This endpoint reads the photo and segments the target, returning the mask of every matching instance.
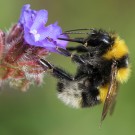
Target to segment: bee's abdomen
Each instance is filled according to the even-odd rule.
[[[118,66],[116,67],[121,68],[126,68],[127,67],[128,69],[129,65],[129,61],[128,54],[125,55],[117,60]]]
[[[74,82],[70,82],[68,81],[63,80],[60,82],[58,82],[57,86],[58,94],[57,94],[59,99],[65,103],[65,104],[75,108],[80,108],[82,105],[81,106],[82,102],[82,90],[78,88],[78,83],[73,81]]]
[[[99,94],[99,90],[96,88],[91,88],[90,91],[84,92],[82,94],[82,107],[88,107],[96,105],[100,103]]]
[[[131,72],[130,68],[128,55],[126,55],[121,58],[117,60],[118,64],[118,69],[117,76],[116,77],[118,81],[122,83],[127,81],[130,75],[130,70]]]
[[[75,108],[88,107],[93,106],[100,103],[99,98],[98,100],[99,94],[99,93],[98,89],[94,88],[90,88],[85,86],[85,83],[80,81],[81,82],[74,81],[70,82],[64,81],[60,81],[62,82],[58,82],[58,89],[57,87],[58,93],[58,98],[65,103],[65,104]]]

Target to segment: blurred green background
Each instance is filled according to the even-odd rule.
[[[32,9],[45,9],[49,11],[49,19],[48,24],[58,21],[60,26],[65,30],[73,29],[78,28],[102,28],[106,30],[113,30],[117,32],[121,37],[125,39],[130,51],[130,59],[132,62],[132,72],[131,77],[127,83],[120,86],[117,105],[114,113],[112,117],[107,117],[103,123],[102,128],[99,128],[99,123],[102,109],[102,105],[91,108],[83,109],[76,110],[66,106],[57,99],[56,92],[56,82],[58,81],[49,75],[45,76],[44,83],[41,87],[37,87],[33,86],[28,92],[23,93],[18,90],[14,90],[10,88],[3,89],[0,94],[0,135],[84,135],[127,135],[127,134],[131,135],[135,134],[135,80],[135,76],[134,72],[135,68],[135,1],[131,0],[0,0],[0,29],[6,30],[15,22],[17,22],[22,6],[27,3],[31,4]],[[60,55],[54,54],[47,59],[56,65],[60,66],[72,73],[74,73],[75,69],[74,63],[69,66],[70,60]]]

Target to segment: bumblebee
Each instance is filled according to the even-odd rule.
[[[44,59],[40,59],[39,62],[44,68],[48,67],[49,71],[51,70],[51,74],[55,77],[59,79],[59,81],[57,85],[58,97],[61,100],[66,104],[76,108],[85,107],[91,107],[98,104],[103,103],[103,109],[101,118],[101,122],[102,122],[110,109],[110,113],[112,113],[115,104],[118,91],[118,87],[119,83],[127,82],[130,74],[129,53],[127,46],[123,40],[116,34],[112,32],[107,32],[103,30],[99,29],[77,29],[73,30],[67,31],[63,34],[71,35],[72,34],[86,34],[86,37],[76,38],[69,38],[65,39],[60,37],[59,40],[63,40],[73,42],[79,43],[79,46],[69,47],[65,50],[61,48],[57,48],[61,54],[70,57],[73,62],[77,64],[77,69],[75,75],[71,75],[67,72],[62,69],[51,64]],[[82,32],[82,30],[88,30],[88,32]],[[72,51],[76,51],[76,53],[71,53]]]

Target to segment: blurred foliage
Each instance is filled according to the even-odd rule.
[[[134,81],[135,76],[134,72],[135,68],[135,27],[135,1],[129,0],[73,0],[15,0],[0,0],[0,17],[1,15],[0,24],[0,28],[4,30],[8,29],[12,23],[17,22],[22,6],[27,3],[30,3],[33,9],[45,9],[49,11],[49,20],[48,24],[53,22],[58,21],[60,26],[62,26],[63,30],[66,30],[78,28],[101,28],[107,30],[113,30],[117,32],[121,37],[125,39],[130,51],[130,59],[132,62],[132,72],[131,77],[127,84],[123,84],[120,88],[117,105],[114,113],[112,117],[107,117],[103,123],[102,128],[99,128],[99,123],[102,109],[102,105],[91,108],[77,110],[66,106],[57,99],[56,92],[56,82],[58,81],[49,75],[46,76],[44,84],[40,87],[33,86],[27,93],[23,93],[18,90],[14,90],[6,87],[2,88],[0,95],[0,134],[3,135],[83,135],[120,135],[135,134],[135,127],[134,129],[135,122],[135,116],[134,118],[135,110],[134,104],[135,102],[135,90],[134,92],[135,85]],[[69,65],[70,59],[54,54],[47,59],[53,63],[64,68],[72,73],[75,71],[75,65],[73,64]]]

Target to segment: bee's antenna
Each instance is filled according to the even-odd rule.
[[[92,30],[92,28],[85,28],[81,29],[76,29],[65,31],[66,32],[78,31],[87,30]]]
[[[88,31],[95,30],[94,28],[84,28],[82,29],[75,29],[66,31],[63,33],[61,34],[90,34],[90,32],[82,32],[80,31],[86,30],[90,30]]]

